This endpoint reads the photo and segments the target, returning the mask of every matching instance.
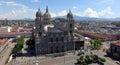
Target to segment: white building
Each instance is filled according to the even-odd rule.
[[[11,32],[11,29],[13,28],[6,26],[8,27],[0,27],[0,32]]]

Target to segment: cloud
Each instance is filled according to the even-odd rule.
[[[4,1],[0,1],[1,6],[2,5],[13,6],[22,6],[20,7],[24,6],[25,6],[25,5],[17,3],[13,1],[6,1],[8,2]]]
[[[31,2],[39,2],[39,0],[31,0]]]
[[[0,15],[0,19],[4,19],[8,17],[4,15]]]
[[[110,18],[114,18],[115,17],[115,13],[113,12],[112,11],[110,7],[106,7],[108,8],[104,9],[98,13],[99,15],[99,17],[103,17]]]
[[[5,12],[3,9],[0,13],[0,19],[5,19],[6,18],[10,19],[14,19],[29,18],[33,18],[34,19],[35,18],[35,14],[37,10],[29,8],[29,7],[20,3],[17,3],[13,1],[6,1],[8,2],[3,1],[1,2],[0,0],[0,5],[3,6],[8,6],[6,7],[10,8],[8,12]],[[108,7],[103,9],[99,11],[95,11],[94,9],[90,8],[85,9],[83,12],[78,11],[74,8],[77,8],[76,6],[71,7],[73,8],[72,10],[74,15],[86,17],[90,17],[105,18],[112,18],[116,17],[114,12],[112,11],[111,7]],[[66,16],[69,11],[65,10],[60,11],[55,13],[56,12],[50,12],[50,13],[52,17],[61,16]],[[77,11],[74,11],[75,10]]]
[[[79,7],[73,6],[73,9],[75,9]]]
[[[73,15],[79,16],[83,16],[82,15],[81,13],[73,13]]]
[[[56,14],[59,16],[63,16],[67,15],[68,12],[65,10],[62,11]]]
[[[51,12],[53,13],[50,13],[52,17],[63,16],[67,15],[68,12],[65,10],[55,13]]]
[[[100,11],[98,11],[98,12],[92,9],[93,8],[87,8],[84,12],[78,13],[80,12],[76,13],[72,13],[78,16],[84,16],[82,17],[86,16],[84,17],[90,17],[103,18],[115,18],[116,17],[115,14],[110,7],[108,7]]]
[[[88,8],[82,12],[73,12],[73,16],[74,15],[85,17],[89,17],[102,18],[115,18],[116,17],[115,14],[110,7],[108,7],[100,11],[96,11],[91,8]],[[52,17],[62,16],[66,16],[68,12],[69,11],[64,10],[56,13],[53,13],[55,12],[50,13]]]
[[[106,7],[108,8],[105,8],[99,11],[96,11],[91,8],[88,8],[86,9],[82,12],[78,12],[74,11],[73,14],[79,16],[85,17],[89,17],[102,18],[115,18],[116,17],[114,12],[112,11],[111,7]],[[52,11],[51,16],[53,17],[62,16],[66,16],[68,12],[69,11],[64,10],[56,13],[54,13]],[[74,8],[75,8],[75,7],[74,6]]]
[[[52,13],[51,11],[50,15],[51,13],[51,17],[56,17],[57,16],[56,13]]]
[[[98,13],[90,8],[87,8],[84,13],[83,15],[90,17],[99,17]]]
[[[31,9],[25,5],[11,1],[7,2],[0,2],[0,5],[1,3],[4,7],[5,5],[10,8],[12,8],[8,10],[10,11],[6,12],[0,13],[0,19],[5,19],[6,18],[11,19],[15,19],[28,18],[34,18],[34,14],[36,10],[32,9]],[[4,10],[3,9],[3,11],[4,11]]]

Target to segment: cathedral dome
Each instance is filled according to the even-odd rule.
[[[44,17],[45,18],[51,18],[51,16],[49,12],[45,12]]]
[[[48,5],[46,8],[46,13],[45,11],[44,16],[45,20],[46,18],[50,19],[51,17],[50,13],[48,11]]]
[[[71,9],[67,15],[68,18],[73,18],[73,13],[72,15]]]
[[[41,17],[42,15],[42,13],[39,8],[38,11],[36,13],[36,17]]]

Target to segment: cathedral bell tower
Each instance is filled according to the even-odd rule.
[[[44,18],[44,23],[45,25],[50,24],[51,15],[50,14],[48,9],[48,5],[46,8],[46,11],[43,16]]]
[[[43,16],[42,18],[42,13],[39,8],[37,12],[36,13],[36,15],[35,25],[36,29],[36,37],[41,37],[42,33],[42,28],[43,30],[42,26],[43,28],[42,23]]]
[[[41,51],[41,49],[39,49],[41,42],[42,44],[42,39],[43,35],[42,37],[43,31],[43,16],[41,11],[40,10],[39,8],[38,11],[36,13],[35,26],[35,30],[34,34],[35,38],[35,45],[36,55],[40,55],[39,54]]]
[[[69,12],[67,15],[67,29],[69,41],[71,41],[72,42],[74,38],[73,33],[74,35],[74,24],[73,15],[70,9]]]

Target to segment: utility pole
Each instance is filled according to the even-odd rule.
[[[74,45],[74,56],[75,54],[75,45],[74,34],[73,34],[72,38],[73,36],[72,41]]]
[[[66,47],[66,43],[64,43],[64,65],[65,63],[65,57]]]
[[[37,53],[36,55],[36,63],[35,61],[36,65],[38,65],[37,57]]]

